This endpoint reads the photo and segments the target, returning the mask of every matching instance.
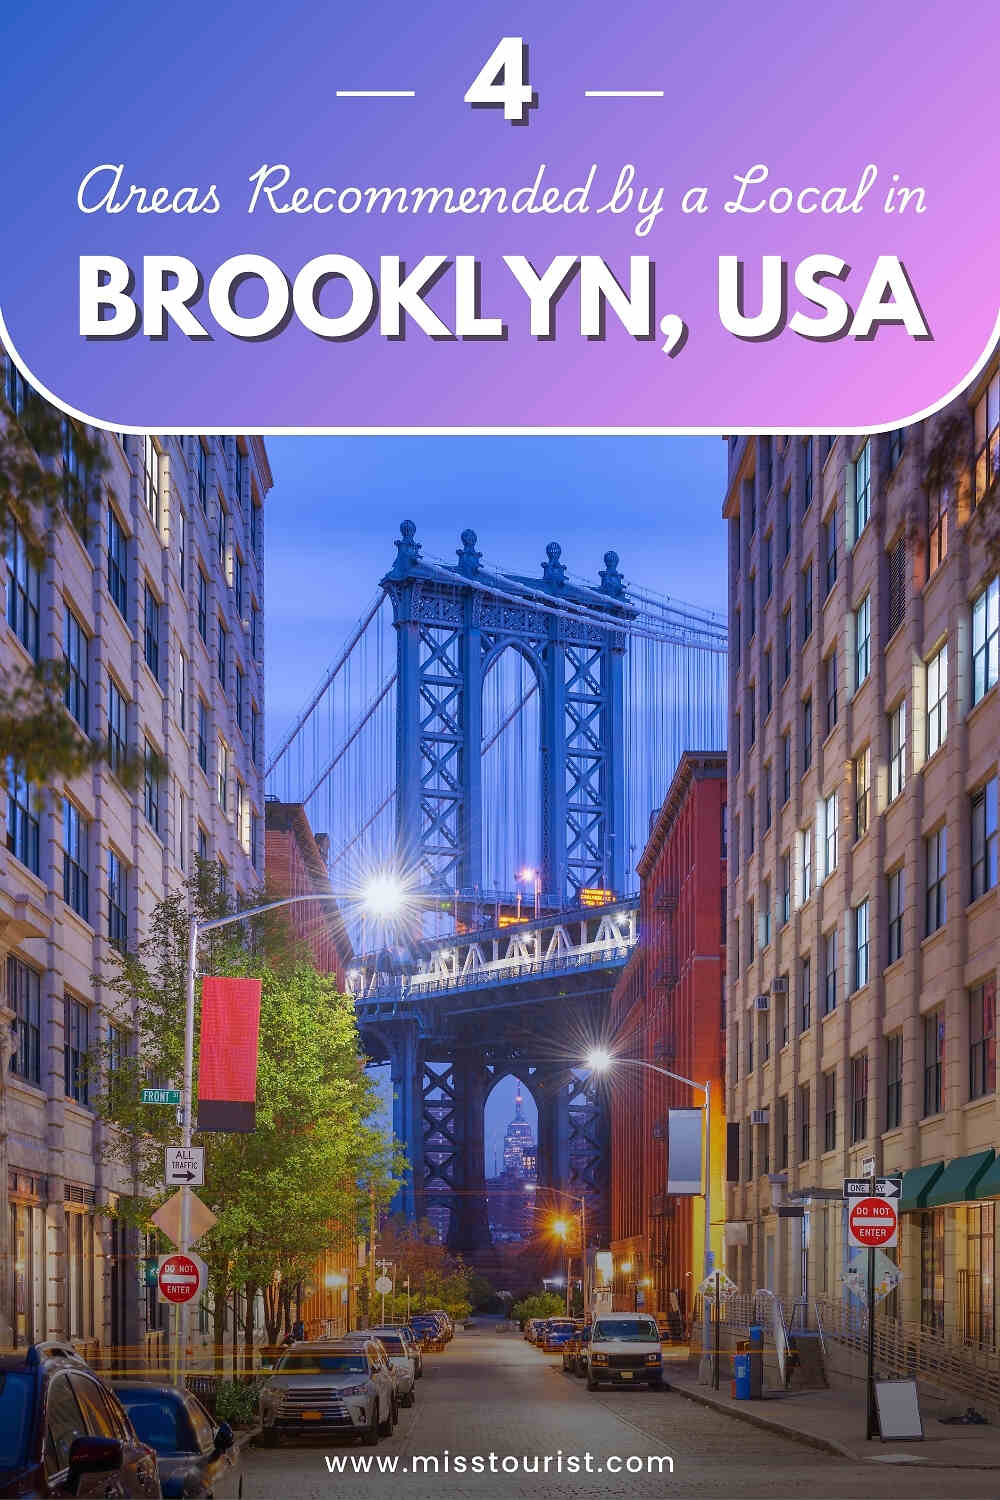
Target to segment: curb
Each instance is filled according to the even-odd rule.
[[[756,1412],[738,1409],[732,1404],[706,1395],[676,1381],[670,1381],[672,1389],[683,1397],[710,1409],[725,1413],[741,1421],[835,1456],[855,1462],[863,1462],[854,1451],[832,1440],[804,1432],[781,1422],[766,1418]]]

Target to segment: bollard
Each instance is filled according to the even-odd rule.
[[[751,1325],[749,1329],[749,1399],[762,1399],[763,1391],[763,1328],[759,1325]]]

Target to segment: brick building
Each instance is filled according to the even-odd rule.
[[[269,797],[265,804],[265,852],[268,894],[273,898],[323,893],[332,891],[326,863],[327,834],[313,835],[303,804],[281,802]],[[289,908],[285,919],[296,936],[308,946],[317,969],[336,977],[338,987],[343,988],[353,949],[337,904],[332,901],[304,903]]]
[[[1000,440],[1000,379],[996,357],[966,393],[929,420],[889,434],[731,439],[727,497],[730,593],[730,811],[727,1099],[733,1142],[728,1269],[744,1290],[767,1286],[785,1296],[839,1301],[847,1265],[842,1180],[874,1170],[903,1172],[900,1290],[893,1309],[905,1322],[995,1349],[996,1205],[1000,1195],[994,1001],[1000,955],[996,812],[1000,745],[1000,586],[983,519],[995,502]],[[787,1197],[804,1207],[803,1219],[777,1213]]]
[[[710,1081],[713,1094],[712,1126],[713,1244],[722,1218],[723,1104],[723,1001],[725,974],[726,808],[726,754],[685,752],[663,804],[652,821],[649,839],[638,865],[641,892],[640,942],[613,993],[611,1004],[612,1049],[620,1056],[639,1059],[699,1081]],[[667,1109],[701,1107],[702,1095],[643,1069],[620,1064],[613,1069],[611,1100],[611,1248],[615,1266],[614,1297],[616,1306],[632,1307],[637,1301],[663,1314],[690,1314],[694,1288],[701,1279],[704,1253],[704,1219],[700,1199],[667,1196]]]

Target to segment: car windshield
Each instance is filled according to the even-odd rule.
[[[323,1373],[351,1373],[366,1374],[368,1369],[366,1357],[362,1351],[356,1354],[350,1353],[332,1354],[313,1354],[301,1353],[284,1355],[277,1368],[279,1374],[291,1373],[318,1374]]]
[[[0,1469],[17,1467],[22,1463],[27,1440],[29,1423],[32,1406],[32,1382],[28,1376],[18,1371],[0,1372]]]
[[[380,1341],[388,1352],[395,1355],[402,1355],[406,1353],[402,1340],[398,1337],[386,1335],[378,1335]]]
[[[549,1331],[562,1331],[564,1330],[575,1331],[575,1324],[570,1320],[561,1320],[555,1319],[549,1321],[548,1326]]]
[[[152,1393],[134,1393],[118,1389],[118,1394],[141,1441],[149,1445],[159,1454],[164,1454],[196,1451],[193,1434],[189,1420],[181,1402],[170,1397]]]
[[[593,1337],[594,1342],[603,1339],[628,1341],[659,1342],[659,1333],[656,1324],[650,1319],[625,1319],[610,1321],[600,1321],[594,1326]]]

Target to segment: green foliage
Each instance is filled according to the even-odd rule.
[[[396,1296],[386,1298],[386,1315],[405,1317],[407,1310],[407,1297],[404,1283],[408,1276],[410,1284],[409,1308],[411,1312],[443,1309],[457,1319],[466,1317],[472,1308],[471,1284],[477,1280],[460,1259],[451,1255],[438,1239],[434,1225],[427,1219],[410,1224],[398,1214],[387,1221],[379,1234],[377,1259],[391,1262],[394,1268]],[[376,1294],[374,1312],[381,1316],[381,1297]]]
[[[348,1243],[367,1197],[358,1183],[376,1180],[380,1202],[392,1194],[398,1161],[373,1119],[378,1100],[359,1060],[359,1044],[352,1001],[274,928],[264,942],[261,929],[250,925],[223,930],[203,945],[201,968],[214,974],[258,977],[262,983],[256,1129],[250,1134],[194,1134],[195,1143],[207,1147],[205,1184],[198,1194],[217,1214],[218,1222],[196,1247],[208,1265],[212,1290],[217,1300],[239,1287],[264,1289],[269,1340],[276,1340],[281,1309],[280,1291],[306,1276],[318,1252]],[[139,1091],[151,1082],[179,1086],[182,1076],[189,903],[201,920],[219,914],[221,903],[215,876],[204,864],[186,890],[157,903],[148,926],[149,936],[132,955],[109,954],[101,981],[116,1010],[115,1023],[132,1032],[131,1054],[113,1069],[107,1045],[90,1058],[98,1114],[119,1129],[108,1132],[107,1155],[126,1166],[139,1189],[118,1211],[133,1223],[144,1224],[162,1197],[163,1146],[180,1139],[172,1110],[141,1104]],[[245,935],[252,946],[243,946],[232,934]]]
[[[531,1318],[545,1318],[557,1316],[565,1311],[565,1298],[549,1291],[530,1295],[513,1305],[511,1314],[512,1319],[522,1324]]]
[[[224,1421],[235,1427],[253,1425],[258,1415],[260,1389],[263,1382],[259,1381],[244,1382],[229,1380],[220,1381],[217,1392],[215,1416],[219,1423]]]

